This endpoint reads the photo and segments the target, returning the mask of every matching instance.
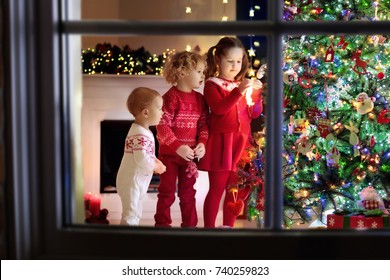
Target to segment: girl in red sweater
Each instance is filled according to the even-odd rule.
[[[182,217],[181,227],[196,227],[198,220],[197,216],[194,185],[197,177],[197,167],[195,161],[203,157],[205,153],[205,147],[208,137],[208,108],[202,94],[194,90],[200,87],[204,81],[205,59],[200,54],[189,52],[179,52],[171,57],[164,66],[164,76],[167,82],[173,85],[163,96],[163,110],[164,114],[157,128],[157,138],[159,142],[159,158],[166,167],[166,172],[161,175],[155,217],[155,226],[162,227],[170,227],[172,222],[170,209],[175,199],[175,191],[178,190],[179,203]]]
[[[223,207],[223,226],[233,228],[236,218],[227,207],[228,202],[234,202],[233,194],[227,188],[234,184],[236,165],[244,149],[248,143],[248,138],[251,132],[250,125],[251,119],[259,117],[262,111],[262,102],[260,92],[261,84],[257,79],[255,83],[245,78],[249,63],[244,47],[238,39],[231,37],[224,37],[214,46],[209,49],[207,55],[207,64],[206,79],[204,90],[204,96],[211,112],[210,118],[209,137],[204,158],[199,163],[199,169],[208,171],[209,181],[209,190],[204,203],[204,227],[209,228],[215,227],[215,221],[217,216],[222,195],[226,191]],[[252,102],[248,106],[245,94],[253,89]]]

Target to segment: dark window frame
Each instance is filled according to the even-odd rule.
[[[283,191],[281,168],[282,164],[282,95],[273,93],[282,92],[281,67],[275,67],[282,64],[281,37],[285,34],[389,34],[390,22],[301,22],[281,22],[281,1],[268,1],[269,20],[245,22],[168,22],[68,21],[63,18],[64,11],[60,1],[52,0],[2,0],[5,19],[5,83],[6,175],[5,202],[6,224],[4,234],[6,242],[6,258],[13,259],[346,259],[365,259],[372,254],[372,249],[376,248],[374,258],[388,258],[389,246],[389,230],[358,231],[354,230],[281,230]],[[66,49],[61,49],[68,34],[89,34],[194,35],[253,34],[267,36],[268,46],[269,91],[267,121],[267,151],[266,186],[270,186],[266,195],[267,206],[265,210],[267,230],[249,230],[171,229],[108,227],[97,225],[71,225],[68,208],[71,207],[70,162],[69,119],[65,75],[61,64],[66,56]]]

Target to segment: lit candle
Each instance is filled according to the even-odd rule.
[[[91,196],[90,201],[90,207],[89,209],[93,216],[98,217],[100,212],[100,207],[101,199],[99,195],[97,194],[95,194]]]
[[[90,208],[90,201],[92,194],[91,192],[87,192],[89,193],[85,193],[84,196],[84,201],[85,211],[89,210]]]

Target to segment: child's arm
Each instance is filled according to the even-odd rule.
[[[153,173],[156,164],[155,163],[155,156],[151,154],[149,150],[147,144],[146,146],[138,148],[133,150],[134,158],[135,161],[137,165],[145,171],[145,175],[146,173],[150,174]]]
[[[238,87],[233,89],[229,95],[223,96],[219,90],[219,86],[213,82],[205,82],[204,92],[204,96],[211,110],[214,114],[221,115],[225,114],[230,111],[243,96],[239,88]]]
[[[166,171],[166,167],[159,159],[155,158],[155,165],[154,172],[158,174],[161,174],[165,172]]]
[[[156,127],[157,133],[157,137],[160,145],[166,145],[170,147],[173,151],[177,151],[177,150],[182,144],[177,138],[175,134],[172,130],[173,124],[173,120],[176,114],[176,111],[178,107],[178,103],[175,97],[168,93],[162,96],[164,101],[162,109],[164,113],[159,123]]]

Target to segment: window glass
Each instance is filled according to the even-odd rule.
[[[165,21],[232,21],[255,20],[263,20],[266,18],[267,4],[266,0],[206,0],[171,0],[165,1],[153,0],[149,0],[146,6],[144,2],[116,0],[112,1],[96,0],[81,0],[82,8],[81,19],[86,20],[108,19],[119,20]]]
[[[89,36],[71,35],[70,43],[73,47],[77,41],[80,46],[80,51],[74,58],[73,79],[80,79],[80,88],[72,91],[81,93],[80,100],[75,98],[73,114],[80,117],[80,128],[74,130],[75,139],[80,139],[81,145],[74,148],[82,162],[81,171],[75,170],[75,174],[81,174],[75,189],[77,210],[74,219],[77,223],[107,223],[111,225],[119,225],[121,217],[121,201],[117,192],[116,177],[123,155],[125,139],[134,118],[126,109],[126,100],[129,94],[134,88],[143,86],[151,88],[164,95],[172,85],[167,83],[162,75],[162,68],[167,59],[175,53],[186,50],[203,55],[224,36],[153,36],[141,37]],[[229,205],[229,211],[237,217],[234,228],[263,228],[264,194],[264,156],[266,149],[265,137],[266,93],[267,70],[266,65],[266,38],[261,36],[247,35],[237,37],[243,44],[250,63],[246,76],[253,81],[258,80],[262,86],[261,91],[254,91],[253,98],[262,97],[263,112],[252,120],[250,138],[244,143],[245,149],[239,157],[239,163],[229,188],[235,201]],[[154,226],[158,191],[160,180],[159,175],[153,175],[146,196],[142,199],[143,213],[140,222],[140,226]],[[198,219],[198,227],[203,228],[203,204],[209,188],[208,175],[206,171],[199,171],[199,176],[196,182],[196,204]],[[180,227],[181,219],[178,192],[171,208],[172,226]],[[222,202],[218,212],[216,226],[222,225]],[[159,144],[155,127],[150,127],[156,139],[156,151],[157,157]],[[256,107],[252,104],[248,110],[248,114],[258,114],[252,110]],[[203,93],[204,83],[196,90]],[[83,104],[79,109],[76,104]],[[81,167],[77,163],[76,170]]]
[[[297,1],[285,0],[283,10],[283,19],[287,21],[351,21],[358,20],[370,22],[371,21],[388,21],[390,17],[390,0],[356,0],[352,1],[346,0],[338,0],[334,1],[322,0],[313,0]]]
[[[284,157],[283,178],[285,189],[285,224],[289,227],[325,227],[328,221],[328,228],[352,227],[369,228],[380,227],[381,221],[363,219],[357,222],[359,215],[374,216],[379,217],[386,213],[389,206],[390,142],[390,112],[388,108],[390,99],[389,60],[390,45],[389,36],[376,34],[374,35],[347,35],[283,36],[284,125],[283,152]],[[342,224],[348,220],[352,216],[349,227]],[[335,212],[346,216],[328,216]]]

